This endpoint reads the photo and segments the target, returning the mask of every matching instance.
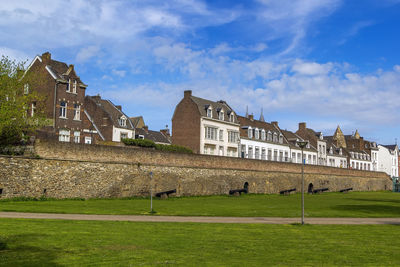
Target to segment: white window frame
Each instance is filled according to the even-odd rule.
[[[58,117],[63,118],[67,118],[67,106],[68,106],[67,102],[63,101],[60,104],[60,116]],[[62,106],[63,102],[65,105],[66,106]]]
[[[78,81],[74,80],[73,87],[73,93],[77,93],[77,82]]]
[[[59,141],[62,142],[70,142],[70,131],[71,130],[61,129],[59,131]]]
[[[219,141],[223,141],[224,139],[224,133],[223,129],[220,129],[219,132]]]
[[[219,120],[224,120],[224,112],[222,109],[219,113]]]
[[[80,120],[80,105],[78,104],[74,104],[74,120]]]
[[[120,126],[122,127],[126,127],[126,123],[127,119],[124,117],[120,117],[118,120]]]
[[[76,143],[80,143],[80,131],[74,131],[74,142]]]
[[[92,144],[92,137],[89,136],[85,136],[85,144]]]
[[[66,92],[70,92],[71,86],[71,79],[68,79],[67,87]]]
[[[212,140],[217,140],[217,132],[218,128],[209,126],[205,126],[205,139]]]
[[[212,118],[212,110],[210,106],[207,110],[207,116],[208,118]]]

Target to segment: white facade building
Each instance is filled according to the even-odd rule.
[[[378,145],[378,171],[381,171],[386,173],[392,177],[398,177],[399,175],[398,162],[398,146],[396,145],[386,146],[382,145]]]

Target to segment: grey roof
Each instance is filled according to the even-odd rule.
[[[171,142],[168,138],[167,136],[166,136],[162,133],[158,131],[147,130],[143,128],[138,128],[137,130],[136,128],[135,134],[136,136],[141,135],[143,135],[145,140],[146,139],[151,140],[155,142],[156,143],[160,143],[171,144]]]
[[[138,124],[140,121],[141,120],[143,120],[144,121],[142,116],[139,116],[135,117],[130,117],[130,121],[131,120],[134,127],[137,128]]]
[[[226,102],[221,100],[216,102],[197,97],[193,96],[191,96],[192,101],[197,105],[200,113],[202,117],[207,117],[207,108],[211,106],[212,110],[212,118],[215,119],[220,119],[218,118],[219,112],[220,110],[224,110],[225,115],[224,117],[224,121],[229,122],[229,116],[233,111],[234,115],[234,123],[238,123],[238,121],[236,117],[236,113],[233,110]]]
[[[396,145],[381,145],[393,151],[394,150],[399,147],[395,144]]]
[[[66,82],[69,80],[68,75],[66,74],[69,68],[69,67],[66,63],[50,59],[46,66],[51,70],[51,71],[57,78]],[[83,86],[85,87],[88,85],[85,85],[75,73],[77,82],[78,83]]]
[[[109,100],[105,100],[100,98],[100,96],[85,96],[87,97],[93,101],[100,107],[104,110],[106,114],[108,114],[111,121],[115,127],[120,128],[124,128],[133,130],[135,129],[133,124],[129,117],[119,109]],[[122,117],[123,116],[125,116],[127,120],[126,126],[121,126],[119,123],[118,119]]]

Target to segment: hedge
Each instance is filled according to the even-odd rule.
[[[135,146],[153,148],[157,150],[164,151],[179,153],[185,153],[192,154],[193,152],[192,150],[183,146],[175,145],[171,145],[157,144],[152,141],[153,140],[143,139],[134,139],[124,138],[126,139],[122,139],[122,141],[125,145],[130,146]]]

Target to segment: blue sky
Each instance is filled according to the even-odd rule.
[[[183,91],[190,89],[194,95],[213,100],[226,100],[238,114],[245,114],[246,108],[258,118],[262,107],[267,121],[277,121],[283,129],[296,130],[298,122],[306,121],[309,127],[330,136],[339,124],[346,135],[358,130],[365,138],[385,144],[394,143],[400,136],[400,0],[374,0],[353,1],[331,0],[279,0],[230,1],[224,0],[205,1],[195,0],[145,1],[80,0],[60,1],[51,0],[35,1],[16,1],[0,0],[0,53],[19,60],[31,60],[36,55],[50,50],[53,58],[74,65],[78,75],[88,86],[87,95],[99,94],[123,106],[123,110],[130,116],[142,115],[151,129],[157,130],[171,125],[171,119],[175,106],[183,96]]]

